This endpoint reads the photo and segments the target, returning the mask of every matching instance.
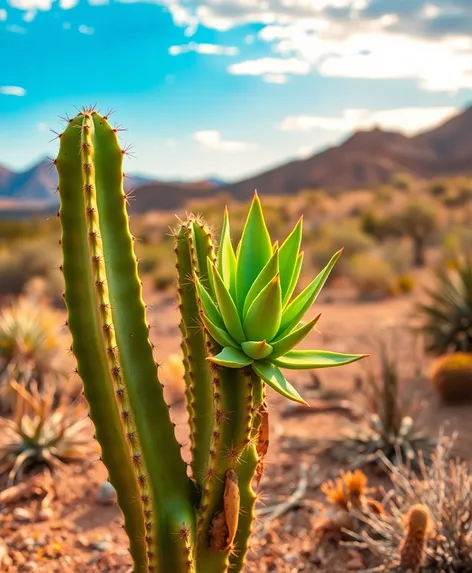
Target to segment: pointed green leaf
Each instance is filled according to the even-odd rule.
[[[279,252],[277,248],[274,253],[260,273],[254,282],[249,291],[244,302],[243,314],[242,315],[244,319],[250,306],[254,300],[275,276],[279,270]]]
[[[279,334],[287,330],[295,327],[316,299],[318,295],[325,283],[330,273],[342,251],[341,249],[334,255],[326,266],[308,286],[288,305],[284,311],[279,331]]]
[[[241,344],[242,349],[246,355],[256,360],[267,358],[272,352],[272,346],[270,345],[265,341],[248,341]]]
[[[303,404],[308,405],[301,397],[297,391],[286,379],[282,373],[277,367],[270,363],[265,361],[257,361],[252,364],[252,368],[257,375],[259,376],[270,386],[277,392],[283,396],[289,399]]]
[[[270,236],[267,229],[258,195],[255,193],[243,231],[240,244],[239,253],[237,260],[236,285],[236,291],[238,308],[242,310],[244,305],[244,301],[249,290],[253,283],[272,255],[272,246]]]
[[[312,330],[318,321],[321,315],[319,315],[307,323],[289,333],[281,338],[277,339],[277,342],[272,342],[273,351],[271,356],[276,357],[280,356],[291,350],[305,338]]]
[[[283,298],[283,304],[284,310],[290,301],[290,299],[297,285],[300,275],[304,257],[304,252],[300,252],[297,257],[295,262],[294,269],[289,287]]]
[[[208,275],[209,291],[211,297],[215,298],[216,294],[214,280],[212,269],[213,261],[209,258],[211,257],[207,257],[207,271]]]
[[[229,347],[239,348],[239,346],[230,336],[225,329],[221,328],[216,325],[206,316],[202,314],[201,318],[204,325],[210,335],[220,346],[224,347],[231,346]]]
[[[218,309],[213,300],[205,288],[201,283],[197,275],[195,273],[194,277],[198,295],[200,299],[201,303],[202,309],[206,316],[217,326],[221,328],[225,328],[224,322]]]
[[[368,356],[367,354],[344,354],[335,352],[320,350],[293,350],[288,352],[284,355],[277,358],[273,359],[274,364],[282,368],[293,369],[298,370],[334,367],[348,364],[356,361]]]
[[[224,322],[227,331],[236,342],[240,343],[247,340],[243,330],[236,306],[232,298],[216,268],[212,263],[211,267],[217,302],[219,310]]]
[[[278,273],[271,281],[257,296],[249,308],[243,322],[244,331],[248,340],[266,340],[270,342],[274,337],[278,330],[282,316],[282,304],[280,280]]]
[[[227,288],[235,300],[236,261],[236,256],[231,242],[229,216],[227,208],[225,207],[223,224],[219,252],[218,250],[217,267],[219,272]]]
[[[253,360],[244,354],[242,351],[232,347],[225,347],[220,353],[212,357],[208,357],[207,360],[224,367],[233,368],[242,368],[249,365],[253,363]],[[234,391],[237,391],[236,387]]]
[[[280,248],[280,257],[279,261],[281,280],[282,296],[283,300],[291,285],[292,277],[295,271],[296,265],[302,238],[302,224],[303,218],[301,217],[292,232],[288,236]]]

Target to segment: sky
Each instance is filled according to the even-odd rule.
[[[55,156],[58,144],[50,130],[60,131],[64,124],[59,117],[71,116],[82,106],[94,104],[102,111],[115,110],[110,119],[128,129],[122,135],[123,142],[134,147],[127,171],[162,179],[185,180],[212,176],[234,181],[291,159],[304,157],[343,140],[355,129],[378,127],[413,134],[429,128],[472,104],[472,0],[0,0],[0,164],[15,170],[23,170],[46,155]]]

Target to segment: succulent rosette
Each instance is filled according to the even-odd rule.
[[[222,347],[220,352],[207,359],[221,367],[232,368],[251,367],[256,375],[280,394],[291,400],[306,403],[297,391],[283,374],[282,369],[297,370],[333,367],[345,365],[363,358],[366,354],[346,354],[324,350],[298,350],[294,348],[314,329],[320,315],[306,322],[301,322],[304,316],[314,303],[342,251],[338,251],[318,274],[298,295],[293,296],[302,270],[303,254],[300,250],[302,238],[302,218],[297,222],[296,226],[280,246],[272,241],[265,222],[259,197],[256,193],[252,202],[240,241],[235,252],[231,241],[229,215],[225,209],[220,245],[216,263],[208,259],[208,271],[209,279],[207,287],[195,276],[201,309],[201,319],[205,328],[216,343]]]

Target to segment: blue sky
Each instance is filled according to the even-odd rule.
[[[133,144],[135,158],[129,161],[128,171],[169,179],[196,179],[210,175],[234,180],[292,158],[301,157],[341,140],[354,129],[376,126],[414,133],[431,126],[472,103],[472,0],[158,0],[145,2],[129,0],[0,0],[0,164],[19,171],[46,154],[54,155],[57,145],[49,129],[61,130],[60,115],[73,114],[75,107],[96,103],[100,110],[116,109],[113,119],[127,128],[122,141]]]

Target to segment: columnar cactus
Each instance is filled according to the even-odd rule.
[[[300,322],[320,291],[340,253],[336,255],[307,288],[293,298],[304,254],[299,252],[302,234],[301,220],[280,247],[269,238],[259,199],[255,195],[237,251],[231,243],[228,213],[224,217],[221,241],[217,252],[210,231],[203,221],[192,216],[175,231],[175,245],[187,403],[191,441],[191,473],[183,460],[158,377],[137,268],[123,190],[122,153],[115,131],[104,117],[91,109],[79,113],[60,136],[60,151],[55,163],[58,171],[65,294],[74,353],[105,464],[122,510],[135,572],[176,573],[219,573],[242,570],[252,527],[257,486],[261,478],[268,445],[267,385],[291,400],[305,402],[279,369],[334,367],[356,361],[365,355],[292,349],[315,327],[318,317],[304,324]]]

